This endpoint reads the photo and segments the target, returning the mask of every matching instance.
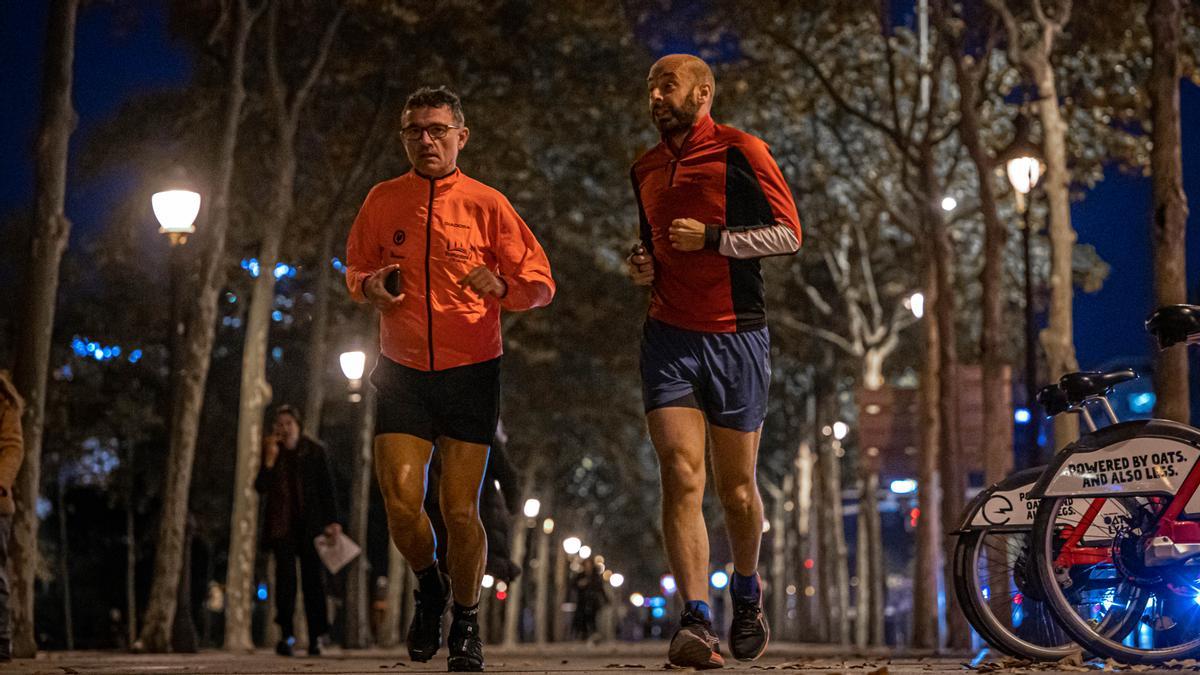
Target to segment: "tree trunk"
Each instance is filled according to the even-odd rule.
[[[292,91],[285,85],[278,69],[277,52],[280,7],[278,2],[271,2],[268,8],[267,54],[268,96],[272,99],[275,125],[275,173],[267,208],[258,258],[260,273],[256,280],[246,322],[246,333],[243,351],[238,424],[238,455],[235,479],[227,584],[227,605],[225,643],[227,649],[251,649],[251,587],[254,570],[258,499],[252,485],[259,466],[264,408],[271,398],[271,390],[265,376],[268,336],[274,299],[275,277],[273,272],[279,257],[283,236],[293,210],[296,167],[295,143],[299,116],[325,63],[346,7],[341,7],[326,27],[303,83]]]
[[[406,561],[389,538],[388,575],[388,586],[385,611],[377,641],[379,646],[383,648],[391,648],[400,644],[405,625],[402,621],[403,600],[409,585],[408,581],[409,569]]]
[[[932,203],[927,205],[938,290],[931,317],[938,325],[939,392],[940,430],[941,519],[943,552],[951,550],[954,544],[952,535],[965,504],[966,479],[961,439],[959,435],[959,385],[955,315],[956,305],[954,293],[955,257],[949,229]],[[947,592],[945,596],[945,617],[947,629],[947,646],[954,648],[969,648],[970,631],[956,594]],[[924,186],[928,194],[938,194],[933,174],[933,156],[926,155]],[[943,553],[943,585],[952,577],[952,557]]]
[[[964,62],[965,55],[957,53],[954,60],[959,96],[959,136],[973,162],[978,180],[977,192],[984,225],[983,265],[981,272],[981,287],[982,329],[980,339],[982,374],[983,436],[981,449],[984,457],[985,485],[991,485],[1008,475],[1013,465],[1012,397],[1006,377],[1006,364],[1003,353],[1004,336],[1007,332],[1004,313],[1006,292],[1004,269],[1004,255],[1009,231],[999,218],[993,180],[994,164],[982,141],[979,118],[979,80],[983,71]]]
[[[504,604],[502,640],[504,646],[508,647],[515,646],[520,640],[520,628],[524,581],[527,577],[527,573],[522,573],[518,578],[511,580],[508,584],[508,596]],[[512,558],[519,566],[524,567],[528,537],[531,522],[521,514],[515,520],[511,553]],[[527,486],[532,481],[524,481]]]
[[[1049,316],[1047,327],[1041,331],[1040,339],[1046,353],[1050,380],[1057,381],[1063,374],[1078,370],[1073,337],[1073,285],[1072,258],[1077,237],[1071,223],[1069,186],[1070,174],[1067,164],[1066,123],[1061,114],[1053,69],[1046,54],[1033,70],[1039,94],[1038,109],[1043,131],[1043,148],[1047,165],[1044,186],[1049,204],[1048,235],[1051,255]],[[1054,418],[1055,450],[1060,449],[1078,437],[1078,420],[1076,415],[1060,415]]]
[[[56,493],[59,536],[60,580],[62,584],[65,640],[67,650],[74,650],[73,611],[72,607],[70,573],[70,550],[67,529],[67,514],[65,496],[66,482],[62,467],[60,467]]]
[[[1183,21],[1180,0],[1151,0],[1146,17],[1153,43],[1153,62],[1147,89],[1151,104],[1153,146],[1151,156],[1151,168],[1153,177],[1154,211],[1152,234],[1155,301],[1158,307],[1187,302],[1186,249],[1185,245],[1188,208],[1182,177],[1180,103],[1179,83],[1181,72],[1179,53]],[[1158,353],[1154,376],[1157,399],[1155,416],[1187,424],[1190,414],[1187,345],[1180,344]]]
[[[347,581],[346,620],[346,647],[351,648],[367,648],[371,642],[369,617],[370,605],[370,578],[368,574],[368,562],[366,554],[374,435],[376,398],[376,389],[369,385],[364,387],[360,427],[352,477],[349,534],[363,549],[363,553],[350,563]],[[378,331],[376,323],[372,320],[368,325]]]
[[[192,616],[191,595],[191,580],[192,546],[195,528],[193,521],[190,517],[185,532],[184,546],[181,558],[181,570],[177,593],[176,611],[172,627],[172,639],[171,650],[176,653],[196,653],[198,649],[196,630]]]
[[[539,645],[544,645],[548,642],[551,632],[548,625],[548,613],[550,552],[551,548],[551,535],[545,531],[545,523],[543,519],[542,526],[535,528],[535,535],[537,539],[535,583],[536,585],[533,599],[534,609],[534,620],[535,642]],[[547,501],[546,513],[550,512],[550,506],[553,502]]]
[[[822,527],[823,586],[827,591],[826,600],[828,604],[826,608],[831,632],[830,641],[844,646],[851,643],[849,615],[849,576],[847,548],[845,539],[842,501],[841,460],[838,456],[840,441],[822,439],[819,444],[818,464],[821,477]],[[834,413],[825,406],[820,407],[826,409],[822,424],[833,422]],[[828,392],[829,397],[837,396],[835,392]]]
[[[857,525],[856,573],[858,578],[856,604],[855,645],[861,649],[879,642],[881,632],[875,630],[876,623],[882,624],[882,606],[879,580],[881,549],[881,533],[879,508],[877,496],[879,487],[879,475],[873,459],[860,456],[859,498]]]
[[[935,267],[932,263],[931,254],[927,253],[924,273],[925,317],[921,324],[924,331],[923,360],[920,380],[919,427],[921,431],[918,474],[918,513],[916,531],[916,558],[914,563],[912,644],[913,648],[936,649],[940,643],[938,595],[939,584],[940,530],[939,503],[940,498],[939,453],[941,419],[939,407],[940,371],[938,323],[934,313],[938,299]]]
[[[554,603],[551,608],[550,623],[553,628],[553,641],[558,642],[565,641],[567,634],[567,626],[564,614],[562,609],[567,597],[567,556],[560,546],[555,546],[555,556],[554,593],[553,597]]]
[[[190,486],[201,415],[215,334],[218,301],[225,279],[224,265],[226,238],[229,223],[234,159],[245,93],[243,76],[248,35],[258,14],[249,10],[244,0],[239,0],[234,11],[235,18],[229,37],[229,55],[222,131],[215,164],[217,171],[206,224],[197,239],[203,242],[203,258],[199,267],[199,282],[191,308],[187,315],[188,326],[181,357],[182,370],[175,375],[169,445],[152,584],[139,642],[142,647],[152,652],[166,652],[169,646],[182,562]]]
[[[786,589],[787,564],[786,557],[788,544],[791,538],[787,524],[787,505],[792,498],[794,475],[789,471],[784,477],[782,488],[772,501],[771,520],[771,532],[772,538],[769,580],[772,590],[767,596],[770,600],[769,613],[771,625],[778,626],[777,630],[782,630],[785,623],[787,598]]]
[[[802,642],[814,642],[816,619],[813,611],[816,604],[815,596],[808,596],[807,589],[813,586],[814,569],[810,567],[807,561],[812,558],[812,530],[813,460],[811,448],[805,433],[805,439],[800,442],[793,468],[795,476],[795,504],[792,529],[796,534],[792,548],[793,559],[797,563],[791,566],[793,570],[796,618],[791,639]]]
[[[328,330],[332,274],[331,253],[333,247],[334,233],[340,229],[333,226],[332,221],[327,221],[323,229],[316,261],[317,268],[314,290],[314,303],[308,351],[306,399],[304,411],[306,425],[312,434],[319,435],[324,399],[325,401],[327,361],[329,353]]]
[[[34,617],[34,583],[38,559],[36,506],[39,490],[46,392],[61,259],[68,243],[71,225],[64,211],[69,139],[78,121],[72,105],[72,92],[75,31],[79,0],[56,0],[51,3],[46,44],[41,122],[36,151],[35,182],[36,211],[24,296],[17,307],[23,308],[16,341],[14,384],[26,401],[22,424],[25,456],[13,487],[16,506],[11,542],[13,657],[32,658],[37,651]]]

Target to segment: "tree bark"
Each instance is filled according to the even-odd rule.
[[[366,552],[368,518],[371,483],[376,401],[376,389],[369,385],[364,387],[360,426],[354,464],[351,491],[351,506],[349,522],[350,536],[363,547],[364,552],[351,562],[347,580],[346,619],[346,647],[351,648],[367,648],[371,642],[369,615],[370,607],[370,582]],[[377,330],[376,322],[372,320],[368,325]]]
[[[982,441],[986,485],[991,485],[1008,475],[1013,465],[1013,432],[1012,399],[1006,375],[1006,363],[1003,352],[1004,337],[1007,331],[1004,313],[1006,292],[1004,269],[1004,255],[1009,231],[1000,220],[993,180],[995,164],[983,141],[979,117],[981,80],[986,73],[984,60],[970,61],[962,49],[961,39],[955,37],[955,52],[952,56],[959,96],[959,114],[958,135],[975,168],[980,211],[984,225],[983,266],[980,274],[982,326],[980,345],[982,373],[983,436]]]
[[[1182,177],[1180,103],[1179,83],[1181,72],[1179,53],[1183,21],[1180,0],[1151,0],[1146,17],[1153,43],[1153,62],[1147,89],[1151,103],[1152,137],[1151,167],[1153,178],[1154,212],[1152,234],[1155,301],[1157,306],[1187,303],[1186,252],[1186,231],[1188,208]],[[1157,397],[1155,416],[1187,424],[1190,414],[1187,345],[1180,344],[1158,353],[1154,376],[1154,384]]]
[[[940,645],[940,626],[938,600],[940,569],[940,520],[939,513],[940,491],[939,459],[941,418],[939,402],[940,354],[938,326],[934,312],[938,299],[935,267],[932,263],[931,255],[927,253],[924,273],[925,317],[921,323],[924,333],[923,360],[920,381],[919,413],[921,430],[918,475],[918,515],[916,529],[916,558],[914,563],[912,644],[913,648],[934,649]]]
[[[954,545],[952,533],[965,503],[966,479],[958,421],[959,388],[956,327],[955,321],[956,307],[954,291],[955,256],[948,226],[943,221],[931,199],[926,206],[936,273],[937,299],[931,308],[931,320],[937,321],[939,372],[940,446],[941,510],[943,565],[943,583],[952,578],[951,556],[945,554]],[[945,616],[947,631],[947,646],[954,648],[969,647],[970,631],[955,593],[945,593]],[[925,153],[923,165],[923,186],[928,194],[936,194],[932,153]],[[923,152],[931,149],[924,145]]]
[[[515,646],[520,640],[520,623],[524,581],[528,575],[524,573],[508,583],[508,596],[504,604],[502,640],[504,646],[508,647]],[[526,551],[530,526],[529,520],[521,513],[515,520],[511,553],[513,559],[518,565],[523,567],[526,556]],[[525,481],[527,485],[533,481]]]
[[[388,587],[385,611],[381,628],[377,637],[378,645],[383,648],[392,648],[400,643],[405,624],[402,622],[403,600],[408,588],[409,567],[403,557],[389,538],[388,575]]]
[[[548,624],[548,600],[550,596],[548,585],[549,581],[549,575],[551,544],[551,535],[545,532],[544,526],[536,528],[537,546],[536,555],[537,566],[536,571],[536,587],[533,599],[534,605],[534,619],[535,641],[539,646],[547,643],[551,635]]]
[[[36,506],[39,493],[46,395],[61,260],[68,244],[71,224],[64,211],[69,140],[78,120],[72,102],[75,31],[79,0],[56,0],[51,3],[47,33],[41,120],[36,152],[35,181],[35,218],[25,291],[19,305],[23,310],[16,340],[14,384],[26,401],[22,423],[25,456],[13,487],[16,506],[11,544],[13,657],[32,658],[37,651],[34,617],[34,583],[38,559]]]
[[[169,648],[181,569],[188,510],[188,498],[205,390],[215,336],[218,301],[225,278],[224,262],[227,230],[229,224],[234,158],[243,105],[246,97],[243,79],[249,33],[261,10],[251,10],[245,0],[237,0],[233,11],[234,19],[229,35],[227,78],[221,137],[217,147],[216,172],[206,224],[197,239],[204,242],[198,288],[187,316],[187,329],[181,355],[174,357],[182,368],[174,377],[169,445],[152,584],[139,642],[141,647],[151,652],[165,652]]]
[[[283,236],[293,208],[296,167],[295,142],[300,114],[325,63],[345,9],[341,7],[326,27],[303,83],[292,92],[283,81],[276,61],[280,10],[277,0],[269,4],[266,58],[269,88],[268,97],[272,100],[276,130],[274,141],[275,168],[258,257],[260,274],[256,279],[246,321],[246,332],[243,351],[238,424],[238,456],[235,478],[227,584],[227,607],[224,645],[228,649],[251,649],[251,587],[253,579],[257,525],[258,496],[252,486],[259,467],[264,409],[271,398],[271,390],[265,375],[268,340],[275,285],[274,269],[279,258]]]
[[[842,500],[841,461],[837,451],[841,442],[831,439],[820,439],[818,462],[821,479],[821,497],[823,514],[821,531],[824,544],[822,551],[824,586],[827,591],[826,608],[831,633],[829,641],[846,646],[851,643],[849,615],[849,576],[847,546],[845,540]],[[822,424],[833,422],[833,412],[827,410]],[[836,395],[830,391],[829,396]]]
[[[57,502],[57,516],[59,535],[60,580],[63,593],[63,602],[65,641],[67,650],[74,650],[73,612],[71,595],[70,554],[69,540],[67,532],[67,514],[65,496],[66,484],[64,469],[60,466],[56,492]]]

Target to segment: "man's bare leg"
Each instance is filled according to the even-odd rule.
[[[389,433],[377,435],[374,442],[374,464],[378,481],[384,500],[390,534],[397,548],[414,570],[424,570],[436,562],[436,540],[432,526],[423,506],[425,496],[427,471],[433,447],[431,442],[408,434]]]
[[[713,442],[712,454],[714,481],[724,510],[735,570],[729,585],[733,608],[729,637],[729,646],[734,657],[742,661],[756,660],[767,648],[770,633],[762,607],[762,590],[757,571],[762,532],[763,508],[756,478],[756,463],[761,427],[749,432],[710,425],[709,429]]]
[[[711,425],[709,429],[713,444],[712,459],[715,488],[723,507],[735,571],[744,576],[754,575],[758,565],[762,534],[763,506],[756,479],[756,463],[762,426],[750,433]]]
[[[489,446],[450,439],[443,437],[439,439],[439,450],[442,454],[442,469],[439,487],[440,505],[447,532],[447,563],[452,584],[454,600],[457,604],[468,607],[478,603],[487,552],[486,535],[479,511],[480,491],[489,456]]]
[[[701,410],[685,407],[666,407],[650,411],[647,415],[650,436],[659,460],[662,491],[662,524],[668,558],[678,589],[685,601],[708,601],[709,540],[702,510],[702,504],[706,480],[705,469],[705,419]]]

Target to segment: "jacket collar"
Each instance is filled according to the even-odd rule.
[[[715,134],[715,123],[710,115],[705,115],[696,120],[681,143],[677,151],[666,136],[662,136],[662,143],[671,154],[678,158],[684,156],[697,145],[712,138]]]
[[[457,166],[454,170],[448,174],[438,177],[430,177],[420,173],[415,168],[410,170],[407,175],[414,180],[427,183],[432,182],[438,187],[448,187],[458,182],[463,176],[461,171]]]

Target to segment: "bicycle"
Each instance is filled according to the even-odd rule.
[[[1032,532],[1039,501],[1031,496],[1032,489],[1045,470],[1043,465],[1019,471],[979,493],[966,507],[955,548],[952,568],[954,588],[967,619],[984,640],[1001,652],[1019,658],[1038,661],[1056,661],[1079,652],[1080,648],[1061,627],[1047,604],[1032,563]],[[1051,415],[1076,411],[1059,385],[1045,386],[1037,395],[1038,404]],[[1128,632],[1129,615],[1113,614],[1103,629],[1108,634]]]
[[[1200,631],[1195,629],[1200,615],[1200,453],[1200,430],[1164,419],[1119,422],[1107,398],[1114,386],[1135,376],[1130,370],[1107,373],[1070,373],[1058,382],[1073,413],[1077,411],[1092,430],[1057,454],[1028,494],[1039,502],[1032,532],[1032,567],[1047,604],[1065,632],[1088,651],[1128,663],[1143,664],[1200,656]],[[1145,323],[1162,348],[1183,342],[1200,343],[1200,307],[1180,305],[1158,309]],[[1099,405],[1111,423],[1097,431],[1089,409]]]

